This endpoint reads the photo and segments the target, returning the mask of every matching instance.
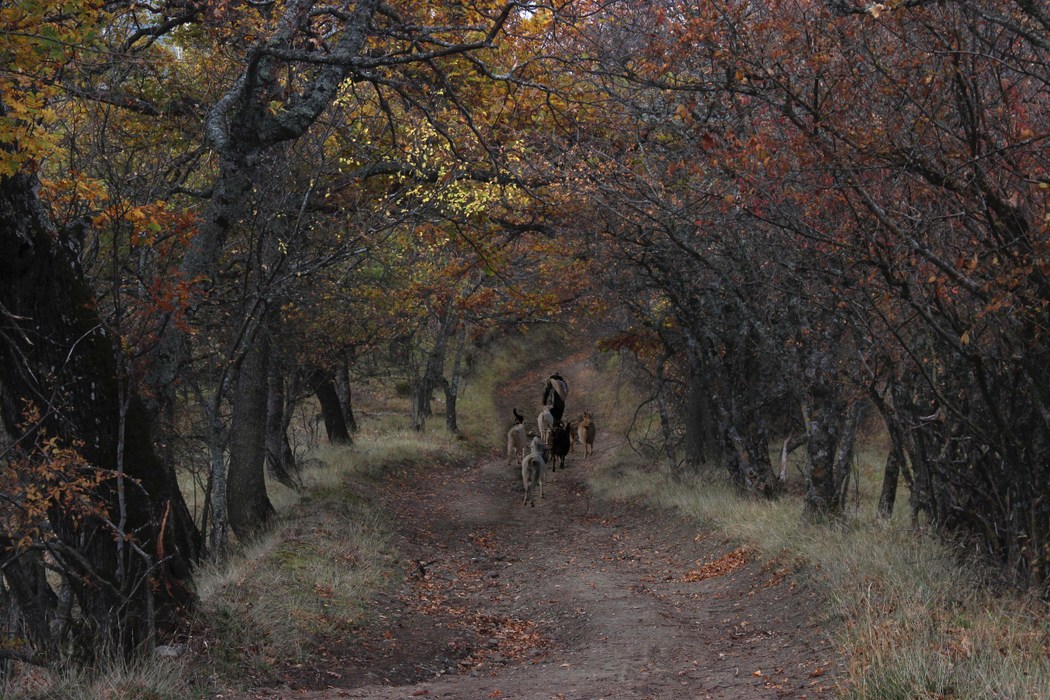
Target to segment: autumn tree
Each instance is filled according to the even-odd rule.
[[[187,583],[201,546],[172,471],[159,460],[149,440],[151,418],[122,369],[122,344],[97,310],[96,299],[76,256],[87,222],[58,229],[41,200],[38,171],[55,143],[45,135],[56,97],[55,78],[90,37],[100,17],[99,8],[88,4],[70,13],[57,13],[47,3],[29,8],[3,8],[3,22],[16,38],[5,46],[0,93],[0,119],[5,137],[0,155],[0,235],[10,255],[4,258],[0,296],[3,324],[0,416],[8,442],[3,453],[5,474],[15,467],[19,478],[4,481],[3,530],[0,541],[4,580],[30,639],[18,657],[38,661],[57,653],[57,635],[73,634],[80,654],[110,651],[127,654],[154,642],[157,627],[191,599]],[[76,625],[60,601],[75,601],[81,618]],[[45,557],[59,577],[44,576]]]
[[[624,285],[625,299],[636,303],[637,319],[668,340],[669,363],[685,367],[698,328],[713,338],[714,357],[737,359],[755,351],[756,364],[726,372],[728,391],[716,393],[722,408],[748,406],[748,388],[783,406],[807,439],[807,507],[813,512],[837,512],[844,503],[853,433],[868,399],[883,417],[897,445],[887,469],[887,492],[896,489],[895,474],[910,475],[913,513],[948,532],[966,534],[1022,580],[1041,588],[1046,581],[1044,470],[1037,458],[1045,438],[1042,424],[1044,272],[1041,266],[1046,200],[1046,15],[1028,3],[823,3],[786,1],[763,5],[650,3],[645,17],[602,23],[576,44],[590,47],[599,69],[595,78],[634,129],[630,145],[617,135],[616,181],[593,189],[615,214],[604,224],[621,261],[649,283]],[[610,152],[609,136],[598,131],[593,144]]]

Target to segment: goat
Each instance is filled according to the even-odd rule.
[[[592,416],[590,412],[585,411],[581,420],[577,427],[577,440],[584,445],[585,458],[593,455],[593,445],[596,429]]]
[[[524,424],[524,416],[519,415],[516,409],[512,409],[516,421],[507,433],[507,460],[509,465],[520,459],[524,458],[528,444],[528,439]]]
[[[560,421],[555,424],[551,434],[551,471],[557,471],[560,459],[560,465],[564,470],[566,456],[570,450],[573,427],[571,423],[567,424]]]
[[[545,445],[549,445],[550,435],[554,425],[554,419],[549,407],[544,405],[541,412],[537,418],[539,436]]]
[[[533,438],[530,447],[530,452],[522,459],[522,479],[525,490],[524,505],[535,507],[535,491],[538,485],[541,500],[543,496],[543,486],[546,474],[547,464],[545,456],[546,446],[538,436]]]

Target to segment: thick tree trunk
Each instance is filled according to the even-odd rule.
[[[807,411],[809,419],[807,451],[805,508],[807,512],[818,516],[837,513],[839,502],[835,479],[835,459],[837,452],[839,428],[839,418],[846,408],[845,404],[838,399],[833,387],[816,386],[811,391],[811,398]]]
[[[6,331],[0,336],[0,417],[11,435],[21,419],[22,400],[30,400],[45,412],[37,428],[69,445],[82,440],[81,455],[106,473],[118,473],[118,465],[124,464],[126,493],[120,494],[114,481],[107,482],[100,493],[134,539],[118,549],[110,526],[98,519],[77,520],[57,505],[49,515],[60,546],[70,557],[59,562],[77,569],[68,578],[84,614],[98,630],[109,649],[127,653],[151,638],[155,611],[165,618],[193,598],[186,584],[200,552],[199,536],[180,492],[173,471],[159,460],[150,440],[152,423],[141,401],[133,394],[126,397],[124,453],[120,454],[121,396],[118,383],[117,344],[105,331],[96,312],[93,296],[71,251],[75,243],[52,230],[37,197],[35,179],[22,174],[0,179],[0,250],[0,311]],[[22,439],[32,442],[40,434],[35,430]]]
[[[260,328],[241,362],[232,405],[230,448],[230,461],[227,479],[226,499],[230,527],[242,542],[248,539],[266,526],[275,511],[267,496],[264,476],[269,360],[269,344],[266,329]]]
[[[55,641],[52,637],[52,627],[57,613],[58,598],[46,581],[47,572],[42,555],[38,552],[25,552],[18,556],[3,559],[3,577],[24,627],[37,651],[37,655],[44,658],[51,656],[55,649]],[[0,540],[0,552],[6,552],[15,543]]]
[[[686,394],[685,429],[685,446],[687,463],[696,468],[715,459],[719,453],[716,421],[713,417],[715,412],[711,405],[710,388],[700,377],[695,376],[690,379]]]
[[[352,444],[352,439],[348,430],[335,385],[331,376],[320,370],[313,370],[310,374],[310,384],[320,404],[327,435],[329,442],[333,444]]]

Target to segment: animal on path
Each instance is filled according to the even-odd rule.
[[[515,417],[515,422],[507,433],[507,455],[508,465],[512,464],[520,459],[524,458],[528,445],[528,439],[524,423],[524,416],[519,415],[516,409],[512,409]]]
[[[550,408],[554,422],[560,421],[562,418],[568,393],[568,384],[557,371],[546,380],[543,394],[542,403]]]
[[[577,427],[577,440],[584,445],[585,459],[593,454],[593,444],[595,436],[596,428],[591,412],[585,411]]]
[[[546,447],[538,436],[532,439],[529,453],[522,459],[522,479],[525,490],[524,505],[535,507],[535,494],[538,486],[540,498],[543,499],[543,484],[546,476],[547,464],[545,457]]]
[[[549,445],[550,434],[553,429],[555,421],[549,407],[547,406],[542,406],[542,409],[537,418],[537,422],[539,435],[544,444]]]
[[[559,421],[555,425],[552,431],[550,444],[551,450],[551,471],[557,471],[560,461],[560,465],[564,470],[565,464],[565,459],[571,448],[571,436],[573,429],[573,424]]]

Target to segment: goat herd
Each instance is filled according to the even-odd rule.
[[[538,433],[526,432],[525,418],[512,408],[515,421],[507,433],[507,464],[514,464],[520,456],[522,479],[525,491],[524,504],[534,506],[537,486],[541,500],[543,497],[543,487],[549,465],[552,472],[557,471],[559,465],[564,469],[566,456],[575,449],[577,442],[583,446],[585,457],[589,457],[593,452],[595,425],[590,412],[585,412],[575,421],[562,422],[561,415],[565,405],[562,401],[561,405],[543,405],[537,419]]]

